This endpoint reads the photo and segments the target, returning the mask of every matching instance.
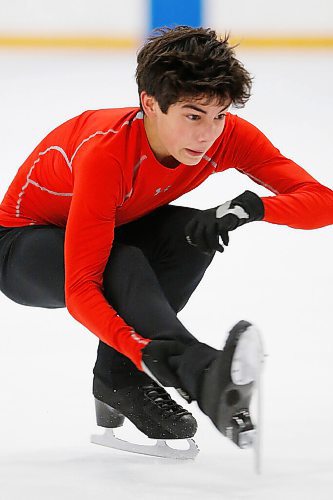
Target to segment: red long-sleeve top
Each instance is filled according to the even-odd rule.
[[[273,192],[275,196],[263,197],[265,212],[264,220],[271,223],[288,225],[295,228],[312,229],[333,224],[333,191],[319,183],[302,168],[282,155],[258,129],[243,119],[227,113],[224,131],[196,166],[182,164],[171,170],[157,161],[149,145],[145,131],[142,114],[138,108],[124,108],[87,111],[61,125],[45,137],[19,169],[7,191],[0,206],[0,226],[10,227],[45,224],[66,228],[65,239],[65,293],[66,305],[71,315],[106,343],[126,355],[141,369],[139,350],[146,342],[117,313],[106,300],[103,294],[103,274],[112,246],[115,227],[133,220],[176,199],[199,185],[212,174],[232,168],[237,169]]]

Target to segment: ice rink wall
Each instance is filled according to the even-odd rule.
[[[233,0],[232,2],[223,0],[44,0],[0,0],[0,46],[46,46],[110,48],[124,48],[136,46],[154,26],[176,24],[202,25],[212,27],[222,33],[229,31],[235,40],[241,41],[243,46],[264,48],[277,46],[291,47],[304,46],[333,48],[333,0],[281,0],[272,2],[265,0]]]

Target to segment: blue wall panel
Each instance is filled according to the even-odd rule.
[[[198,27],[202,25],[202,0],[150,0],[150,24],[149,28],[150,30],[157,27],[166,26],[174,27],[176,25],[188,25],[194,27]]]

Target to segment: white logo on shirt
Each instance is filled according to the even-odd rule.
[[[155,196],[156,196],[161,193],[164,192],[168,191],[169,189],[170,187],[171,189],[171,185],[170,185],[165,188],[157,188],[155,191],[154,197]]]

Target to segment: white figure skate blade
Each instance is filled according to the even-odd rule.
[[[256,327],[255,328],[252,324],[241,336],[236,347],[231,366],[231,378],[233,383],[237,385],[245,385],[258,379],[262,361],[263,361],[263,348],[260,334]]]
[[[241,447],[246,448],[254,447],[255,470],[260,475],[262,467],[262,391],[261,376],[264,360],[264,352],[261,334],[255,326],[251,325],[242,335],[236,347],[231,366],[231,376],[232,380],[235,385],[244,385],[254,381],[257,394],[257,422],[254,430],[239,437],[244,441]]]
[[[91,435],[91,441],[92,443],[123,451],[157,457],[164,458],[178,459],[181,460],[193,459],[198,455],[199,451],[198,447],[193,439],[186,439],[189,445],[188,449],[183,450],[170,447],[165,440],[157,440],[156,445],[147,445],[131,443],[116,437],[112,428],[106,428],[104,434],[100,435]]]

